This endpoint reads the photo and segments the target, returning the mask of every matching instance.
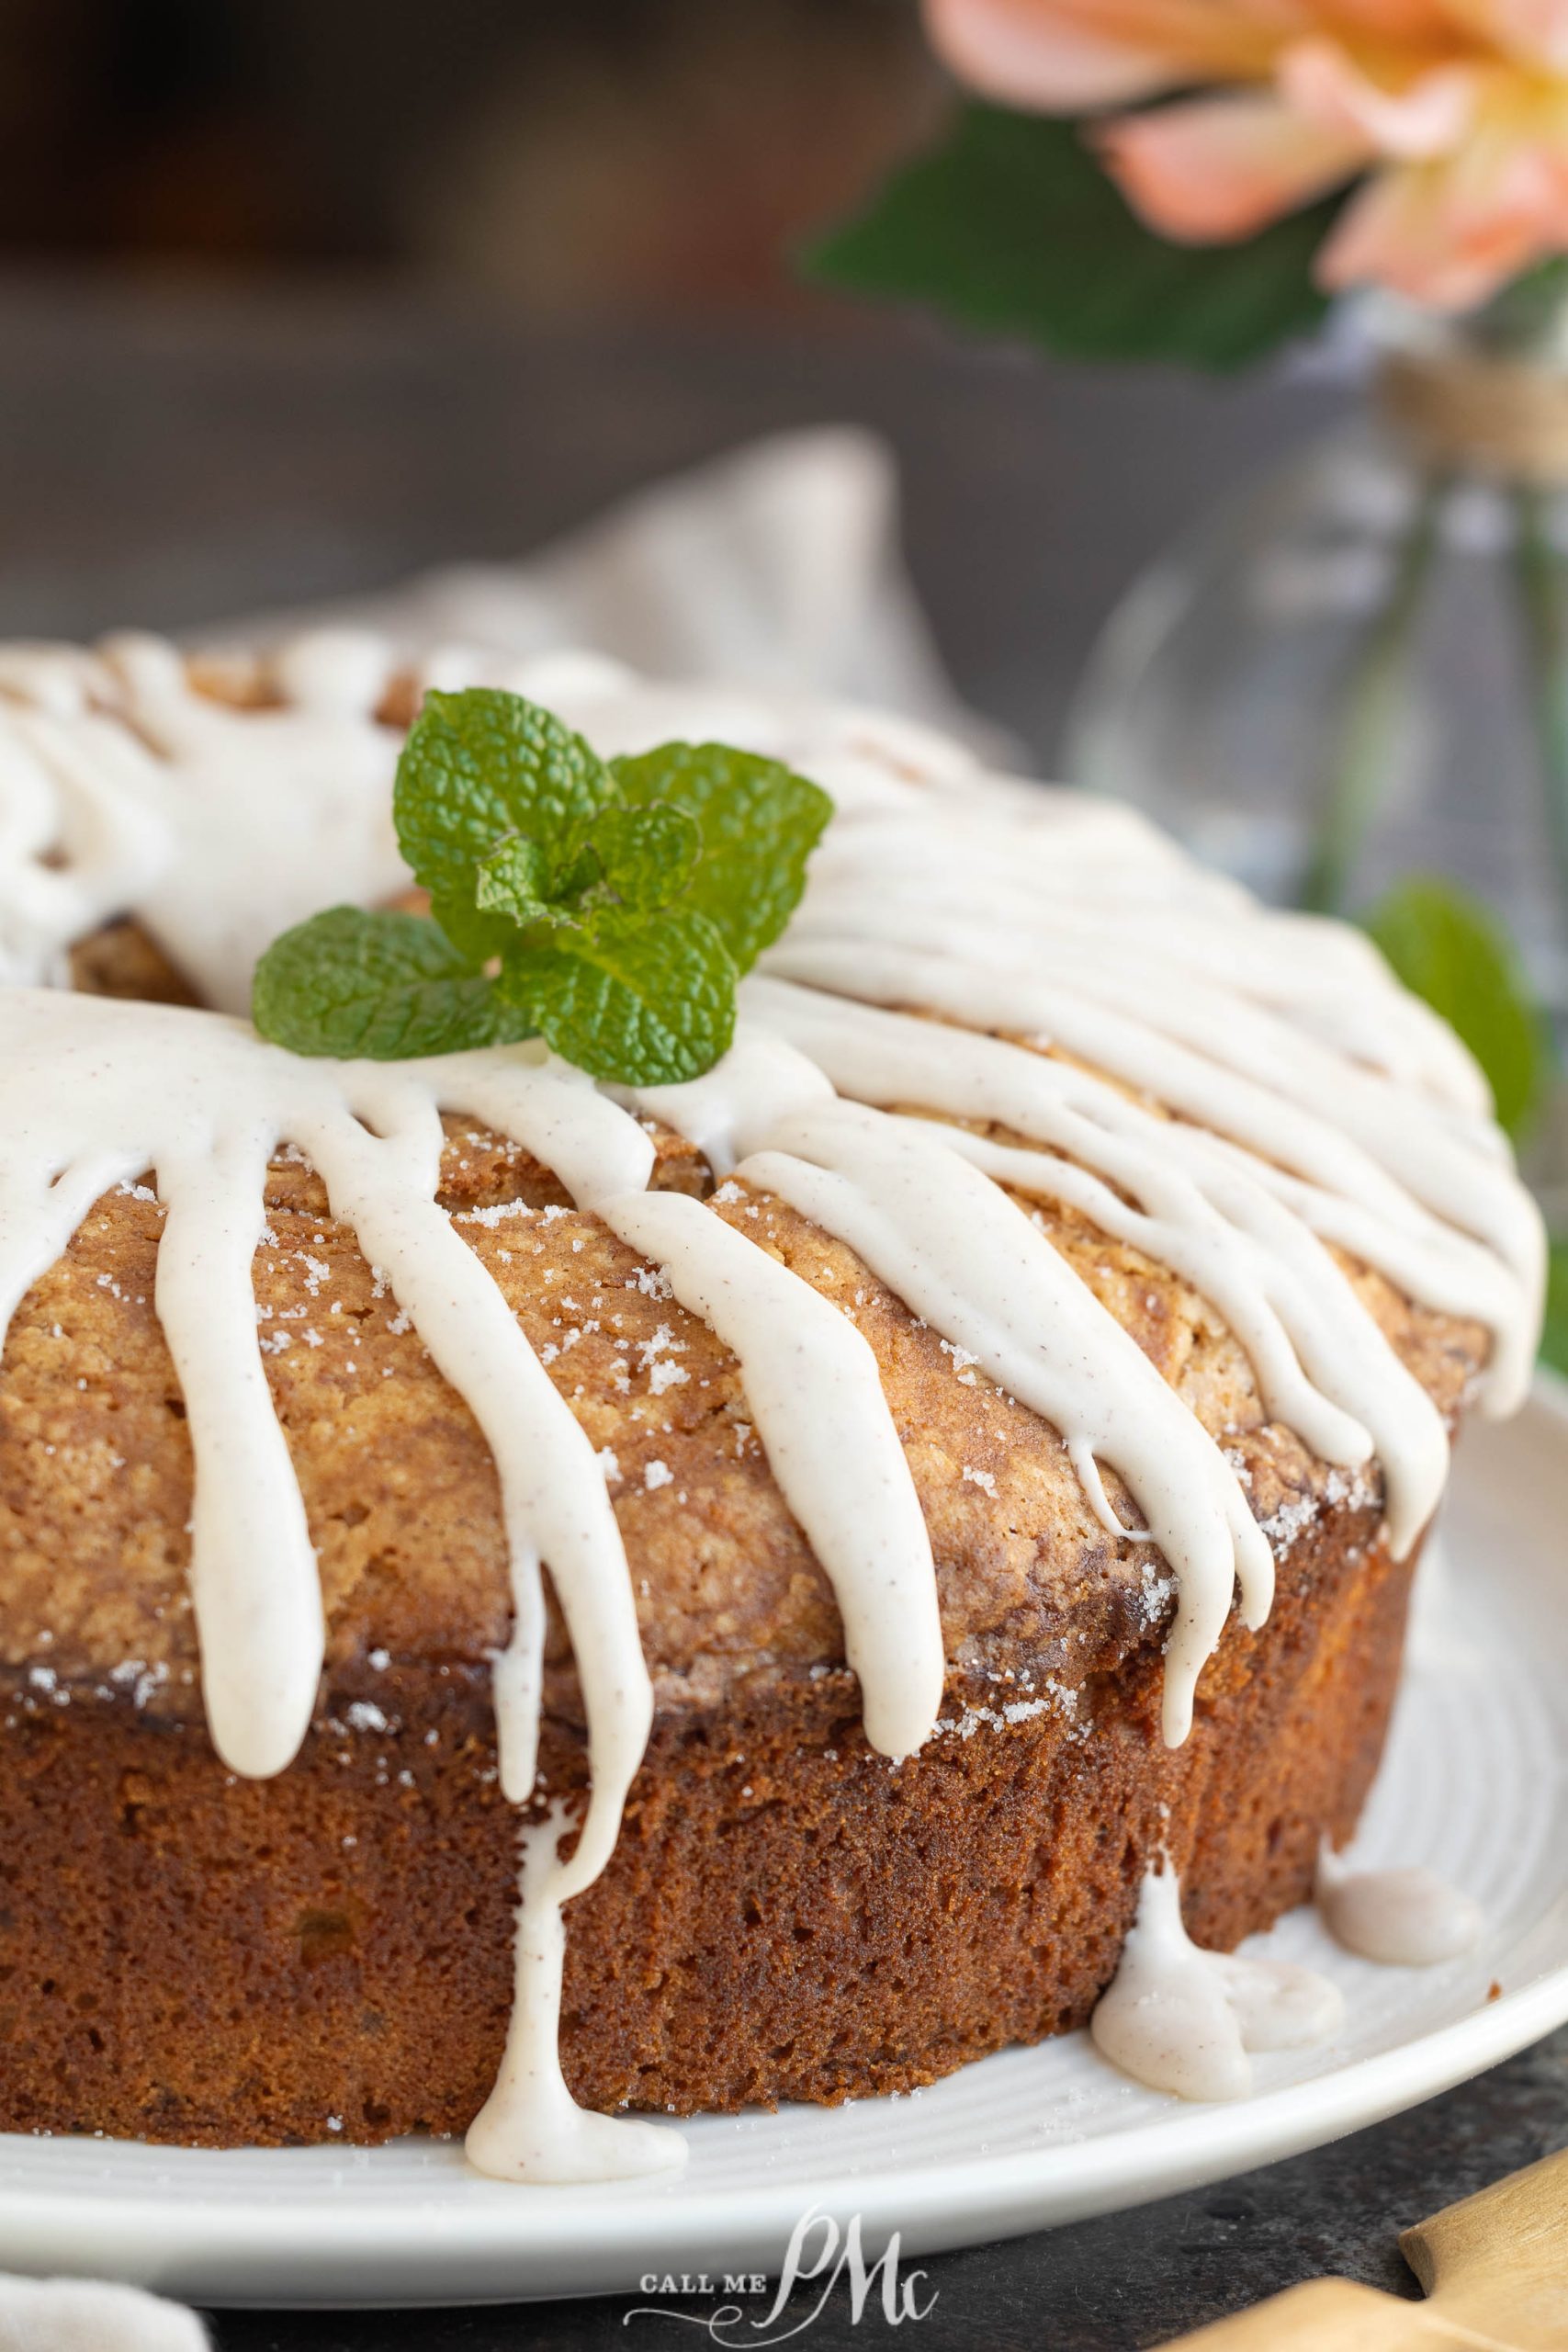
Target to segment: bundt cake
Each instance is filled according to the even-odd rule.
[[[1309,1894],[1321,1841],[1347,1838],[1376,1766],[1399,1668],[1408,1581],[1463,1408],[1507,1411],[1528,1381],[1540,1301],[1542,1236],[1466,1053],[1348,929],[1261,910],[1111,804],[997,777],[918,728],[853,710],[645,684],[589,657],[531,662],[321,632],[269,654],[200,664],[148,638],[0,656],[0,2127],[222,2145],[468,2132],[475,2162],[506,2177],[568,2179],[673,2162],[676,2134],[632,2119],[907,2089],[987,2052],[1083,2024],[1111,1978],[1151,1869],[1175,1873],[1190,1934],[1225,1950]],[[427,690],[479,685],[557,712],[604,758],[680,740],[739,745],[817,781],[835,806],[794,919],[739,986],[734,1044],[711,1071],[675,1084],[596,1084],[536,1040],[390,1061],[305,1058],[247,1023],[254,965],[276,934],[333,901],[377,906],[410,889],[390,817],[400,744]]]

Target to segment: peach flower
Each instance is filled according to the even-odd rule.
[[[1534,261],[1568,249],[1568,0],[924,0],[929,30],[939,54],[979,93],[1021,109],[1077,115],[1136,106],[1100,123],[1095,141],[1133,207],[1162,235],[1199,244],[1236,241],[1325,193],[1359,179],[1319,253],[1317,275],[1329,290],[1375,281],[1432,309],[1470,308]],[[1141,102],[1181,92],[1154,108]]]

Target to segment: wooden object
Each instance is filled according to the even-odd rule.
[[[1568,2346],[1568,2149],[1505,2179],[1401,2233],[1400,2245],[1427,2298],[1416,2304],[1348,2279],[1325,2278],[1301,2285],[1254,2308],[1181,2337],[1169,2352],[1444,2352],[1444,2347],[1471,2347],[1471,2352],[1558,2352]]]

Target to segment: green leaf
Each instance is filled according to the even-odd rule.
[[[833,802],[823,790],[775,761],[720,745],[671,742],[639,756],[615,759],[611,768],[623,802],[639,808],[660,801],[687,810],[700,827],[702,855],[681,902],[705,914],[722,936],[739,971],[749,970],[760,953],[782,933],[803,891],[807,861],[832,813]]]
[[[549,912],[549,906],[545,894],[548,876],[544,854],[536,843],[520,835],[511,835],[479,862],[475,871],[475,905],[480,912],[504,916],[516,924],[525,924]]]
[[[585,923],[559,923],[545,944],[521,943],[506,953],[499,985],[505,996],[562,1057],[600,1080],[633,1086],[679,1082],[702,1074],[728,1050],[734,1030],[736,970],[720,935],[704,915],[682,906],[647,915],[624,908],[604,908]]]
[[[597,854],[604,881],[625,905],[645,912],[671,904],[685,890],[702,853],[702,834],[694,818],[679,807],[660,801],[642,808],[621,802],[605,810],[594,826],[590,846]]]
[[[1285,218],[1245,243],[1201,247],[1167,241],[1141,222],[1090,152],[1077,124],[971,103],[960,110],[945,143],[898,170],[861,215],[829,233],[803,257],[807,274],[840,288],[936,305],[964,325],[993,333],[1021,334],[1068,357],[1108,361],[1160,360],[1215,370],[1235,369],[1318,322],[1327,304],[1311,277],[1311,263],[1342,198],[1337,196]]]
[[[283,933],[262,956],[254,981],[253,1018],[260,1034],[300,1055],[393,1059],[428,1056],[513,1040],[531,1034],[516,1009],[499,997],[493,984],[476,973],[433,920],[406,913],[338,906]]]
[[[276,941],[258,970],[254,1009],[262,1033],[300,1053],[400,1058],[539,1035],[590,1075],[628,1084],[684,1081],[713,1066],[732,1042],[738,974],[784,926],[804,887],[806,861],[833,808],[828,795],[776,763],[717,746],[673,745],[608,771],[581,739],[525,698],[493,689],[428,695],[399,763],[393,805],[403,854],[431,896],[431,918],[338,908]]]
[[[1516,1139],[1528,1128],[1542,1100],[1553,1063],[1549,1035],[1505,929],[1483,903],[1444,877],[1416,876],[1399,884],[1360,920],[1402,982],[1445,1017],[1474,1056],[1491,1088],[1498,1121]]]
[[[476,910],[477,867],[508,835],[524,834],[541,853],[546,897],[555,896],[554,880],[572,865],[611,790],[607,772],[585,741],[548,713],[520,696],[499,690],[473,688],[456,693],[429,692],[400,759],[394,790],[394,813],[400,847],[417,879],[430,891],[434,912],[456,944],[478,962],[500,952],[508,933],[503,917]]]
[[[1549,1257],[1548,1291],[1540,1352],[1542,1360],[1561,1373],[1568,1375],[1568,1241],[1554,1240]]]

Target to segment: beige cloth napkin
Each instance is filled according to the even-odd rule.
[[[885,443],[858,427],[827,426],[773,435],[629,496],[586,526],[513,564],[468,565],[430,571],[388,593],[240,619],[200,632],[204,643],[254,645],[315,623],[380,628],[411,651],[434,642],[467,643],[525,656],[567,648],[592,648],[660,679],[719,678],[737,684],[864,702],[926,720],[998,757],[1016,748],[961,702],[947,678],[901,559],[897,468]]]

